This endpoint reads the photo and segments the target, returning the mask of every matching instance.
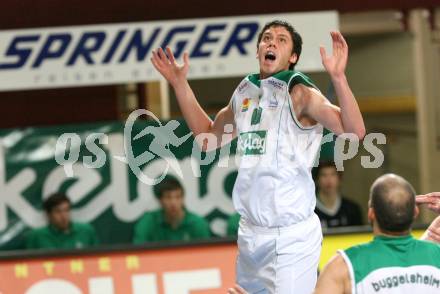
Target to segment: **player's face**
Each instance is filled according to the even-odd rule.
[[[290,63],[296,62],[297,57],[295,53],[292,53],[293,47],[293,41],[291,36],[287,29],[282,26],[275,26],[267,29],[263,34],[257,50],[257,57],[259,61],[261,78],[266,78],[278,72],[289,69]]]
[[[163,209],[165,213],[168,217],[179,216],[180,216],[184,206],[184,201],[183,192],[180,188],[175,190],[167,191],[166,190],[160,199],[160,202]]]
[[[318,189],[324,193],[333,193],[338,192],[339,188],[339,183],[340,179],[338,173],[334,167],[325,167],[320,169],[318,177]]]
[[[70,223],[70,204],[67,202],[63,202],[58,205],[52,209],[52,210],[48,215],[49,220],[50,224],[51,224],[60,230],[64,231],[69,229]]]

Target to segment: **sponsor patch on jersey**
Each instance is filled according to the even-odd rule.
[[[278,101],[276,97],[276,96],[275,92],[269,100],[269,108],[274,108],[278,107]]]
[[[240,154],[245,155],[260,155],[265,154],[266,150],[266,140],[267,130],[260,130],[258,131],[253,131],[241,133],[238,138],[237,145],[237,150]]]
[[[240,86],[239,84],[238,91],[241,95],[244,91],[245,90],[247,89],[249,85],[248,82],[244,81],[246,82],[243,82]]]
[[[282,82],[274,80],[275,79],[270,79],[269,81],[268,79],[268,84],[269,84],[275,88],[275,89],[282,90],[284,85]]]
[[[251,99],[247,98],[245,98],[242,103],[241,113],[242,112],[246,112],[248,110],[251,103]]]

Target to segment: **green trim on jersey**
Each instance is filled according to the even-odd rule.
[[[293,87],[298,84],[302,84],[308,87],[311,87],[316,89],[319,90],[318,88],[309,77],[304,74],[303,73],[294,71],[293,74],[288,82],[289,86],[289,93]]]
[[[251,74],[247,76],[248,80],[252,83],[259,88],[260,87],[260,83],[259,74]]]
[[[313,83],[310,78],[300,72],[293,72],[293,73],[290,77],[289,81],[288,82],[287,81],[289,94],[291,90],[295,85],[300,84],[317,89],[319,92],[319,90]],[[310,130],[315,128],[318,124],[318,123],[314,125],[310,126],[302,126],[298,120],[297,120],[296,116],[293,112],[293,103],[290,98],[288,100],[290,113],[293,120],[297,126],[298,127],[303,130]]]
[[[289,99],[284,99],[283,106],[282,104],[282,109],[281,111],[278,125],[277,136],[276,150],[279,150],[279,142],[281,126],[282,117],[286,100],[291,100]],[[276,152],[276,158],[277,168],[278,166],[278,153],[280,152]]]
[[[281,71],[271,76],[271,77],[279,80],[283,82],[287,85],[287,94],[290,95],[290,92],[293,87],[298,84],[302,84],[308,87],[314,88],[319,90],[309,77],[302,73],[298,71],[287,70],[285,71]],[[312,126],[302,126],[297,119],[292,110],[293,108],[291,99],[287,99],[289,106],[290,114],[297,127],[305,131],[311,130],[318,126],[318,123]],[[259,88],[261,84],[260,75],[257,73],[253,74],[247,75],[247,79],[255,86]]]
[[[289,90],[294,86],[297,84],[302,84],[306,86],[311,87],[318,89],[311,79],[303,73],[296,71],[288,70],[284,70],[286,71],[281,71],[271,76],[272,77],[284,82],[289,85]],[[260,74],[256,73],[255,74],[251,74],[247,76],[248,80],[254,84],[255,86],[260,87],[261,80],[260,79]]]
[[[293,108],[292,104],[291,99],[287,99],[288,101],[290,114],[292,119],[299,129],[306,131],[311,130],[318,126],[320,124],[318,123],[317,123],[311,126],[302,126],[298,120],[297,120],[296,116],[293,112]]]
[[[352,265],[354,273],[355,285],[360,282],[371,273],[376,270],[393,267],[407,267],[421,265],[431,266],[440,268],[440,245],[429,242],[415,239],[410,235],[396,237],[376,236],[371,242],[351,247],[344,251]]]

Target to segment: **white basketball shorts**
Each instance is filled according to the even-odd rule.
[[[320,221],[315,213],[310,218],[302,222],[286,227],[268,228],[251,225],[243,217],[240,221],[238,236],[238,246],[239,250],[236,267],[237,277],[237,283],[251,294],[258,293],[295,294],[309,294],[313,292],[317,279],[318,266],[322,242],[322,233]]]

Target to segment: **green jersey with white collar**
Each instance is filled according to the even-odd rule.
[[[440,245],[429,242],[415,239],[410,235],[397,237],[377,236],[371,242],[353,247],[343,251],[339,251],[349,268],[353,294],[368,294],[372,293],[385,294],[429,294],[440,293]]]

